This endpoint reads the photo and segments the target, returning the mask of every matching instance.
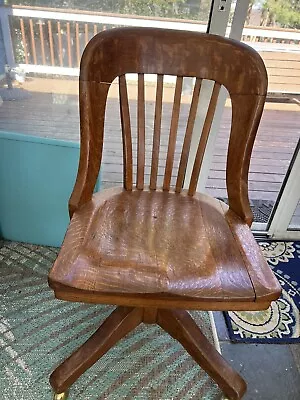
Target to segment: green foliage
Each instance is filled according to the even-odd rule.
[[[184,0],[127,0],[124,5],[123,12],[130,14],[149,16],[155,15],[160,16],[164,16],[168,17],[173,16],[179,13],[179,4],[184,2]]]
[[[300,29],[300,0],[265,0],[263,4],[264,16],[266,26],[267,25],[273,25],[277,24],[283,27],[296,28]]]
[[[202,21],[207,21],[210,9],[211,1],[209,0],[88,0],[84,1],[80,0],[5,0],[7,5],[8,4],[39,6],[59,8],[66,8],[84,10],[139,15],[143,16],[164,17],[190,19],[196,19]]]
[[[14,48],[15,59],[16,63],[23,63],[26,61],[24,60],[25,54],[24,45],[22,40],[21,33],[19,29],[13,28],[13,32],[14,32],[12,36],[13,36]]]

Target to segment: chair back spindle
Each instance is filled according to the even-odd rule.
[[[202,81],[203,79],[197,78],[195,83],[194,88],[190,109],[187,124],[186,131],[183,144],[180,161],[178,175],[176,183],[176,192],[181,192],[183,186],[184,180],[188,159],[190,148],[193,130],[197,111]]]
[[[213,90],[208,109],[204,123],[197,150],[194,164],[192,172],[191,179],[188,191],[189,195],[194,195],[196,191],[199,175],[201,167],[206,146],[214,115],[220,90],[220,83],[215,82]]]
[[[133,171],[132,148],[131,126],[130,119],[130,115],[128,97],[126,79],[124,74],[119,77],[119,90],[120,106],[121,124],[122,128],[123,150],[123,164],[124,186],[126,190],[132,190],[133,180]]]
[[[145,99],[144,78],[144,74],[138,74],[138,104],[137,113],[138,117],[137,148],[137,178],[136,187],[140,190],[144,188],[144,183],[145,161]]]
[[[158,166],[159,160],[159,152],[160,142],[161,128],[162,110],[163,88],[163,75],[159,74],[161,75],[157,75],[157,83],[156,96],[155,107],[154,128],[153,137],[152,160],[151,164],[150,187],[151,190],[155,190],[157,183]]]
[[[165,168],[165,172],[163,184],[163,190],[170,190],[170,185],[173,166],[174,161],[174,157],[176,142],[177,133],[179,117],[181,98],[183,79],[183,77],[177,77],[176,82],[174,97],[173,107],[170,127],[170,131],[168,145],[167,156]]]
[[[230,208],[244,220],[250,224],[253,219],[248,197],[248,174],[251,152],[262,112],[267,90],[267,78],[265,66],[258,53],[244,44],[223,37],[192,32],[174,31],[151,28],[121,28],[99,33],[89,42],[82,56],[80,78],[80,95],[83,99],[80,104],[81,121],[86,122],[81,134],[81,151],[78,176],[70,201],[70,213],[91,198],[101,162],[104,128],[104,122],[96,123],[98,110],[106,107],[108,89],[114,79],[119,78],[120,113],[123,145],[123,161],[124,189],[133,191],[133,161],[132,132],[126,78],[127,73],[136,73],[138,78],[137,109],[137,160],[136,189],[141,190],[146,189],[145,180],[146,125],[145,120],[145,74],[153,74],[157,76],[150,179],[150,190],[159,189],[157,184],[163,112],[163,84],[165,75],[175,76],[176,80],[162,188],[165,192],[174,189],[179,194],[183,188],[198,105],[202,81],[209,80],[214,82],[213,89],[197,150],[188,189],[188,195],[193,196],[196,192],[199,175],[221,88],[223,86],[228,90],[232,103],[232,120],[226,171],[226,181]],[[184,77],[195,78],[194,86],[181,150],[176,182],[173,189],[172,180],[174,173],[174,156],[179,143],[177,136],[181,107],[183,81]],[[99,146],[91,145],[99,142]],[[89,168],[90,163],[95,167]],[[83,105],[86,100],[88,105]]]

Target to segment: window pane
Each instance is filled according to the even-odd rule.
[[[300,199],[293,215],[288,228],[290,230],[300,230]]]
[[[254,220],[262,224],[266,227],[297,144],[299,137],[300,114],[299,110],[300,90],[300,55],[299,51],[300,35],[298,30],[297,19],[293,18],[299,10],[295,2],[290,2],[289,19],[283,20],[281,14],[274,9],[269,13],[264,9],[261,2],[255,2],[250,6],[248,16],[243,32],[242,40],[259,52],[265,63],[269,80],[267,101],[254,146],[249,173],[249,194],[250,202],[254,215]],[[227,196],[225,177],[226,157],[230,127],[231,109],[231,102],[227,99],[220,130],[217,140],[206,188],[209,193],[226,200]]]

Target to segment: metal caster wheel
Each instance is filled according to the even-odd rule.
[[[68,396],[68,391],[60,393],[54,393],[52,400],[67,400]]]

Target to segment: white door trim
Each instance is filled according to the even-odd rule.
[[[300,197],[300,181],[299,177],[300,167],[300,138],[291,164],[290,170],[288,173],[285,184],[271,222],[268,232],[273,239],[300,239],[300,230],[288,230],[289,225],[298,204]]]

